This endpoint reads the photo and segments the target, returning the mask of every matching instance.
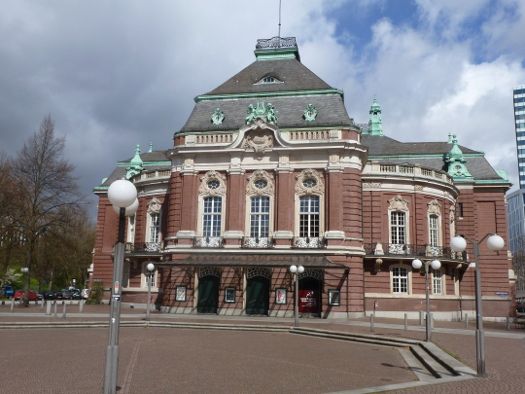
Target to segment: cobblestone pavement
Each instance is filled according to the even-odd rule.
[[[213,392],[253,392],[253,386],[269,392],[325,392],[386,385],[401,381],[411,381],[413,377],[407,379],[403,361],[390,361],[373,359],[374,355],[383,356],[383,347],[362,345],[319,339],[291,336],[283,333],[265,334],[258,341],[242,340],[244,333],[235,332],[220,338],[221,332],[164,329],[155,329],[155,334],[133,336],[135,332],[144,333],[146,329],[123,329],[124,334],[121,338],[121,367],[132,364],[133,357],[138,358],[130,376],[123,371],[119,377],[129,379],[128,392],[138,392],[151,388],[150,392],[175,392],[159,386],[151,376],[159,376],[177,387],[186,387],[180,392],[210,392],[210,386]],[[80,384],[85,380],[102,379],[106,335],[106,330],[55,329],[57,330],[0,331],[3,352],[9,332],[16,332],[15,343],[21,338],[37,338],[41,344],[30,349],[16,362],[23,365],[35,349],[34,359],[39,360],[50,358],[51,362],[44,361],[51,370],[50,375],[65,382]],[[486,359],[487,377],[392,391],[397,393],[525,393],[525,329],[516,327],[506,330],[505,323],[486,323]],[[433,335],[433,342],[475,370],[475,347],[472,324],[467,331],[463,322],[437,322]],[[0,321],[42,321],[107,320],[108,306],[86,306],[82,315],[71,312],[78,312],[78,306],[68,305],[68,318],[45,316],[41,307],[17,308],[10,314],[8,306],[0,306]],[[153,312],[152,319],[159,320],[281,325],[292,325],[292,319],[287,319],[157,314]],[[13,359],[20,351],[18,346],[13,346],[7,369],[5,358],[1,361],[3,381],[28,383],[42,388],[41,392],[73,392],[69,391],[46,391],[45,385],[37,385],[44,378],[37,373],[38,367],[31,370],[11,367]],[[403,320],[376,319],[373,334],[423,340],[424,332],[417,321],[410,321],[408,330],[403,330]],[[366,319],[334,320],[300,319],[300,325],[338,331],[372,333]],[[77,362],[68,357],[71,352],[82,355],[78,364],[88,363],[89,367],[78,368],[79,375],[63,374],[64,368]],[[129,320],[144,318],[144,310],[123,308],[122,313]],[[60,339],[44,339],[43,333],[60,333]],[[195,373],[201,371],[215,371],[211,379]],[[196,334],[199,340],[196,344],[190,340],[191,334],[182,335],[182,331]],[[197,355],[195,349],[219,349],[208,353]],[[241,382],[236,391],[227,389],[232,382]],[[304,370],[307,384],[302,386],[303,377],[294,371]],[[284,351],[289,351],[292,358],[282,362]],[[48,352],[53,343],[59,347],[56,354]],[[76,338],[75,342],[67,346],[66,338]],[[302,348],[311,349],[313,353],[301,354]],[[237,350],[230,351],[231,345],[241,345]],[[12,390],[8,393],[36,392]],[[184,338],[185,342],[179,344],[176,338]],[[197,382],[196,387],[189,385],[189,381]],[[88,352],[97,355],[87,357]],[[2,383],[0,393],[5,391]],[[13,379],[6,372],[11,371]],[[438,331],[446,328],[446,333]]]

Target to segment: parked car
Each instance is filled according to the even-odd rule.
[[[521,302],[516,304],[516,312],[517,316],[525,316],[525,303]]]
[[[77,300],[82,299],[81,292],[79,289],[73,288],[69,288],[71,289],[63,289],[60,291],[56,293],[56,299],[70,299]]]
[[[0,293],[0,297],[4,297],[9,298],[13,297],[14,293],[14,288],[10,285],[6,285],[1,289]]]
[[[29,302],[30,301],[36,301],[42,299],[42,295],[41,295],[36,292],[32,290],[29,290],[28,295]],[[26,291],[24,290],[17,290],[14,294],[14,299],[17,300],[22,300],[25,296]]]
[[[57,296],[56,292],[52,291],[46,291],[42,293],[43,299],[48,300],[54,300],[58,297]]]

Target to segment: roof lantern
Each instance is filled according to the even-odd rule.
[[[367,134],[375,136],[383,136],[382,122],[381,115],[381,108],[379,104],[374,97],[369,113],[370,116],[369,119]]]
[[[295,58],[296,60],[300,61],[300,57],[296,39],[296,37],[279,37],[278,36],[268,39],[258,39],[257,41],[256,48],[254,52],[257,60],[274,60]]]
[[[134,157],[131,159],[130,164],[126,169],[127,170],[126,175],[126,179],[129,179],[138,174],[140,174],[143,169],[143,162],[140,156],[140,145],[136,145],[135,153]]]

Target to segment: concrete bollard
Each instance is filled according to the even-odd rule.
[[[511,326],[511,320],[509,316],[507,316],[506,319],[506,330],[510,330]]]
[[[13,312],[14,310],[14,306],[15,302],[14,298],[11,299],[10,311]]]
[[[429,313],[430,323],[430,327],[433,328],[434,328],[434,316],[432,312]]]
[[[53,303],[54,307],[54,316],[57,317],[57,304],[56,299]]]
[[[370,331],[374,331],[374,314],[371,314],[370,317]]]
[[[85,300],[80,300],[79,303],[79,313],[83,313],[83,311]]]
[[[419,325],[422,326],[424,325],[424,316],[423,311],[419,311]]]
[[[408,329],[408,314],[406,313],[404,313],[404,330],[407,331]]]
[[[66,304],[64,301],[63,306],[62,318],[66,318],[66,310],[67,302]]]
[[[465,314],[465,328],[468,328],[469,324],[469,318],[468,314]]]
[[[46,302],[46,315],[51,315],[51,302]]]

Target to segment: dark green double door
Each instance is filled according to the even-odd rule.
[[[198,313],[217,313],[218,308],[219,286],[219,277],[215,276],[206,276],[199,279],[198,292],[198,300],[197,309]]]
[[[246,296],[246,314],[253,315],[267,315],[269,307],[269,301],[270,279],[263,277],[255,277],[248,279],[247,283]]]

